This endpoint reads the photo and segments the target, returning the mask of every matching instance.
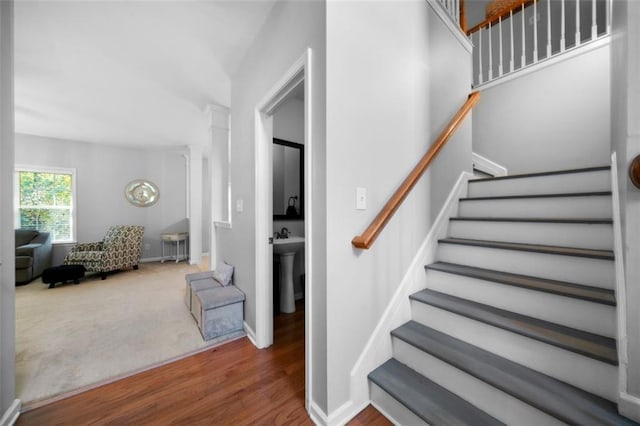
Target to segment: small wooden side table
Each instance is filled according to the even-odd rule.
[[[161,250],[162,254],[161,259],[162,264],[166,259],[172,260],[175,258],[176,263],[180,262],[179,261],[188,259],[188,244],[189,232],[177,232],[173,233],[161,233]],[[165,243],[175,243],[176,245],[175,257],[173,256],[165,256]],[[181,259],[180,255],[180,243],[183,242],[183,255]]]

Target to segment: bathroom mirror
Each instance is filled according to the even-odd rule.
[[[304,219],[304,145],[275,138],[273,140],[273,219],[298,220]]]

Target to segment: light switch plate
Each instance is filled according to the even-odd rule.
[[[237,199],[236,202],[236,211],[239,212],[243,212],[243,199]]]
[[[366,210],[367,208],[367,189],[362,187],[358,187],[357,189],[356,187],[356,210]]]

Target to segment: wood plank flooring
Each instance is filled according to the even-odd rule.
[[[30,411],[20,415],[17,426],[40,425],[120,425],[124,424],[147,425],[185,424],[192,425],[239,425],[258,424],[281,425],[313,424],[304,408],[305,381],[304,336],[304,303],[298,303],[296,314],[280,315],[274,319],[274,346],[258,351],[246,337],[219,347],[136,375]],[[391,424],[374,408],[369,406],[349,423],[354,426]]]

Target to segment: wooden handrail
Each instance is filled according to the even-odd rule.
[[[490,17],[466,31],[466,34],[469,36],[473,33],[498,21],[505,18],[510,16],[511,12],[516,12],[522,8],[523,6],[526,7],[534,2],[534,0],[522,0],[517,3],[506,9],[500,13]]]
[[[362,234],[355,237],[352,241],[353,246],[360,249],[369,249],[404,200],[442,148],[461,124],[466,116],[478,101],[480,96],[480,92],[474,92],[469,95],[467,100],[419,162],[405,179],[388,201],[380,212]]]

